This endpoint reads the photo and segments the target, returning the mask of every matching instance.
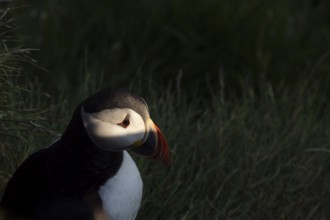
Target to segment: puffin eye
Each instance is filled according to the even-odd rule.
[[[127,115],[123,121],[117,124],[119,125],[123,127],[123,128],[127,128],[130,124],[130,121],[128,115]]]

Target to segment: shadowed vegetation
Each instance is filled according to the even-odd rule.
[[[4,185],[19,164],[37,148],[42,146],[42,141],[48,133],[53,134],[53,132],[44,126],[46,121],[49,123],[46,114],[52,107],[48,96],[40,91],[40,87],[36,80],[28,79],[22,67],[23,62],[35,62],[30,57],[30,49],[23,48],[18,45],[19,43],[13,35],[13,21],[9,15],[10,9],[0,10],[0,34],[1,38],[0,45],[0,168],[0,184],[2,189]]]
[[[41,1],[33,0],[15,16],[17,22],[25,25],[19,32],[25,36],[25,44],[41,49],[33,55],[51,74],[40,71],[39,82],[21,69],[39,72],[35,67],[27,67],[23,61],[31,60],[28,50],[16,47],[17,42],[8,43],[7,35],[0,35],[2,42],[0,53],[0,185],[2,189],[17,165],[32,152],[47,145],[63,131],[76,105],[87,96],[102,87],[119,86],[129,87],[147,100],[153,120],[160,126],[168,140],[171,149],[172,165],[168,167],[135,156],[145,184],[143,202],[137,219],[236,219],[253,220],[276,219],[305,220],[312,219],[323,220],[330,219],[328,208],[330,204],[330,159],[329,52],[325,45],[329,44],[330,37],[328,1],[266,1],[256,0],[247,2],[235,1],[138,1],[101,1],[100,5],[86,1]],[[40,91],[39,87],[55,96],[50,98]],[[0,26],[12,29],[6,20]]]
[[[157,73],[157,81],[162,82],[175,78],[179,71],[183,72],[183,87],[191,89],[197,87],[216,86],[213,82],[218,80],[219,74],[223,74],[229,89],[236,90],[241,86],[238,79],[243,78],[253,87],[261,75],[277,85],[284,82],[289,85],[296,84],[297,80],[306,77],[321,80],[324,87],[330,83],[329,72],[329,49],[325,46],[330,44],[329,14],[330,2],[318,0],[271,1],[267,0],[239,1],[212,0],[200,1],[177,0],[165,1],[138,1],[124,0],[120,1],[103,0],[94,5],[90,1],[42,0],[32,0],[28,2],[18,0],[16,4],[25,4],[26,8],[20,9],[16,16],[16,21],[25,26],[20,30],[29,46],[40,49],[36,56],[41,65],[54,74],[41,74],[42,79],[54,79],[47,82],[54,90],[69,92],[76,84],[84,67],[81,63],[87,62],[95,78],[99,78],[99,73],[104,73],[107,86],[126,86],[140,69],[144,78]]]
[[[330,178],[329,172],[330,166],[329,116],[326,112],[330,111],[325,99],[313,89],[312,85],[302,82],[299,87],[290,90],[286,89],[275,90],[269,85],[265,86],[261,97],[257,97],[253,92],[246,90],[244,100],[228,99],[222,96],[220,91],[212,99],[212,103],[206,106],[198,103],[187,103],[186,94],[173,99],[174,94],[169,92],[159,100],[159,96],[153,97],[151,109],[168,136],[173,155],[173,165],[167,169],[148,164],[143,161],[142,173],[146,182],[146,194],[140,215],[140,219],[325,219],[329,218],[328,208],[330,191],[328,185]]]

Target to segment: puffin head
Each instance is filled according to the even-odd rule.
[[[102,150],[111,151],[117,151],[130,150],[137,154],[150,158],[162,160],[168,163],[169,159],[168,150],[168,146],[165,138],[161,131],[150,117],[148,106],[142,98],[127,90],[119,89],[107,89],[96,93],[87,98],[83,103],[81,109],[81,116],[83,124],[92,143]]]

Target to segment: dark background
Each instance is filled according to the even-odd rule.
[[[75,89],[84,78],[87,71],[95,80],[103,77],[104,87],[126,87],[139,77],[144,83],[152,76],[154,85],[167,84],[170,80],[174,81],[178,78],[178,74],[182,73],[182,89],[193,90],[200,87],[203,92],[211,92],[219,86],[219,78],[224,78],[230,93],[240,89],[244,84],[255,88],[260,80],[270,82],[276,87],[283,84],[290,86],[297,84],[304,78],[320,82],[328,92],[330,56],[330,26],[329,2],[320,0],[287,1],[283,0],[277,1],[262,0],[242,1],[208,0],[204,1],[190,0],[153,1],[149,0],[137,1],[126,0],[118,1],[104,0],[95,2],[76,0],[71,1],[61,0],[32,0],[30,1],[13,1],[18,7],[15,14],[15,20],[19,27],[18,32],[24,39],[25,46],[40,49],[32,55],[41,67],[49,72],[35,70],[47,91],[56,92],[69,92]]]
[[[172,163],[167,168],[158,163],[133,156],[140,170],[144,183],[144,195],[138,219],[181,219],[262,220],[266,219],[315,220],[330,219],[330,113],[329,97],[330,93],[330,2],[325,0],[247,0],[168,0],[113,1],[109,0],[90,1],[84,0],[18,0],[0,4],[11,9],[0,12],[0,28],[0,195],[16,167],[32,153],[47,146],[63,132],[76,105],[99,88],[114,87],[129,88],[143,97],[147,102],[153,119],[162,130],[169,144]]]

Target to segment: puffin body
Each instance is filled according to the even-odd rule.
[[[102,201],[104,209],[107,215],[111,219],[125,220],[128,219],[135,219],[139,209],[142,197],[143,183],[139,172],[133,160],[125,150],[123,153],[123,160],[122,165],[118,171],[115,176],[107,180],[105,184],[101,186],[98,192]]]
[[[127,150],[149,158],[168,161],[168,149],[166,141],[160,130],[153,122],[150,117],[147,105],[142,98],[126,90],[116,89],[109,89],[98,92],[86,99],[77,107],[67,128],[60,138],[49,147],[36,152],[21,164],[8,183],[7,187],[0,204],[0,219],[31,219],[35,220],[70,219],[89,220],[93,219],[108,220],[133,220],[136,216],[141,203],[143,183],[139,172],[133,160],[128,153]]]

